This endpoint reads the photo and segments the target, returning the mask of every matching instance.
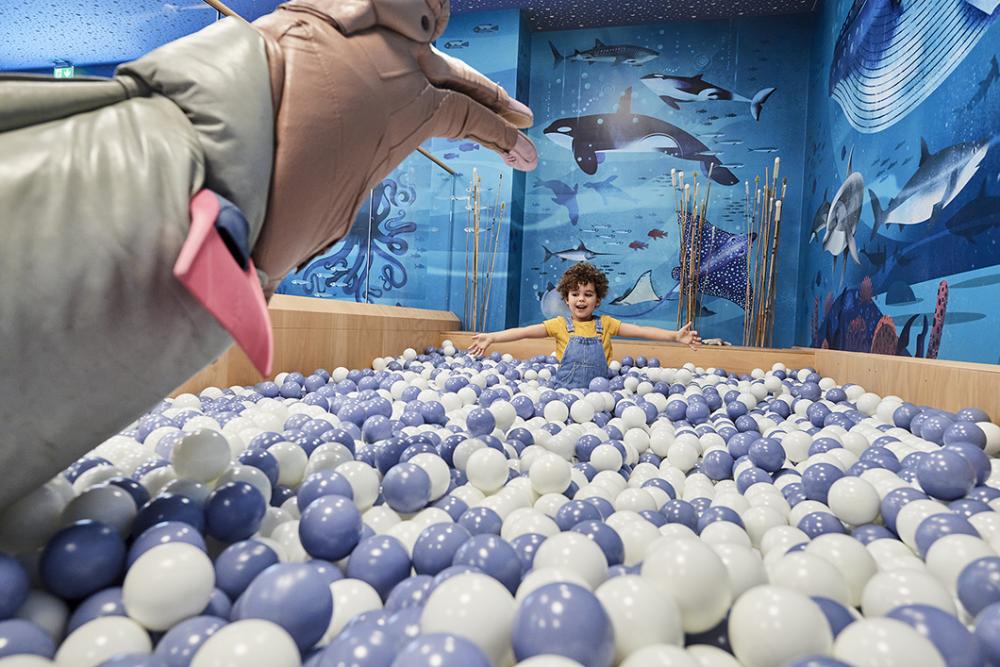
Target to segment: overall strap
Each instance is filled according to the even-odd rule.
[[[602,316],[595,316],[595,323],[596,333],[599,337],[603,335],[602,322]]]
[[[574,331],[574,327],[573,322],[571,317],[565,317],[567,330],[568,333],[573,333]]]

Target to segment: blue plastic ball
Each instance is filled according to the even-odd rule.
[[[832,631],[834,638],[848,625],[858,619],[845,606],[838,602],[828,598],[819,596],[812,596],[812,599],[822,611],[828,622]]]
[[[827,512],[813,512],[804,516],[799,522],[797,527],[804,532],[813,540],[820,535],[828,533],[836,533],[847,534],[845,527],[836,516]]]
[[[42,580],[48,590],[59,597],[69,600],[81,599],[109,586],[118,579],[124,569],[126,552],[125,543],[114,529],[102,523],[89,520],[82,520],[58,531],[49,541],[42,552],[39,563],[39,572]]]
[[[440,523],[429,526],[422,531],[415,542],[413,548],[413,560],[414,570],[419,574],[436,575],[443,570],[452,565],[456,551],[472,537],[469,531],[459,524]]]
[[[872,524],[866,524],[853,529],[851,535],[860,542],[865,545],[869,544],[879,539],[896,539],[895,535],[883,526]]]
[[[406,549],[398,539],[388,535],[376,535],[361,541],[351,554],[346,571],[347,577],[359,579],[368,583],[378,592],[384,602],[392,589],[400,582],[409,576],[411,568],[411,561]]]
[[[27,599],[30,588],[30,581],[27,573],[18,561],[8,554],[0,552],[0,621],[13,617]]]
[[[806,468],[802,474],[803,491],[808,499],[827,504],[830,486],[845,475],[841,469],[829,463],[814,463]]]
[[[930,548],[938,539],[954,534],[962,534],[980,537],[979,533],[969,522],[966,518],[957,514],[944,513],[930,516],[922,520],[918,526],[915,535],[916,544],[921,557],[925,558]]]
[[[260,491],[254,486],[246,482],[234,481],[225,484],[212,492],[205,505],[205,532],[223,542],[230,543],[246,539],[257,532],[266,512],[267,504]]]
[[[50,659],[54,656],[56,648],[52,639],[46,631],[31,621],[20,619],[0,620],[0,659],[18,655],[32,655]],[[13,660],[12,667],[16,666],[17,660]]]
[[[421,607],[425,604],[433,584],[433,577],[428,575],[416,575],[403,580],[394,587],[386,600],[384,608],[387,612],[394,612],[412,607]]]
[[[541,586],[523,599],[515,615],[512,636],[514,653],[517,659],[522,661],[534,656],[548,654],[561,655],[575,660],[585,667],[611,667],[615,654],[615,638],[610,619],[597,597],[590,591],[576,584],[560,582]]]
[[[182,621],[167,631],[157,644],[154,654],[162,659],[170,667],[188,667],[199,649],[212,635],[229,623],[226,619],[214,616],[203,615],[190,618]]]
[[[931,641],[943,658],[948,667],[981,667],[985,662],[982,648],[978,641],[956,617],[936,607],[922,604],[912,604],[894,608],[885,617],[901,621],[909,625],[919,633]]]
[[[927,495],[916,489],[908,487],[902,487],[891,491],[883,497],[880,507],[880,512],[886,527],[895,533],[896,529],[895,522],[899,512],[906,504],[915,500],[927,499]]]
[[[488,533],[492,534],[499,535],[501,530],[503,521],[499,515],[493,510],[489,508],[480,506],[470,508],[463,513],[458,520],[458,524],[463,526],[473,535]]]
[[[503,584],[513,595],[516,591],[521,581],[522,568],[515,549],[507,542],[496,535],[486,534],[481,534],[472,537],[458,549],[454,557],[453,565],[466,565],[474,567]]]
[[[697,510],[693,504],[687,501],[679,499],[673,499],[668,501],[661,507],[660,511],[665,517],[668,523],[678,523],[684,525],[693,530],[697,530],[698,522],[698,514]]]
[[[478,646],[467,639],[453,634],[433,633],[418,636],[403,647],[392,663],[392,667],[491,667],[490,661]]]
[[[959,599],[966,610],[973,616],[977,615],[987,607],[1000,602],[1000,557],[992,556],[978,559],[968,564],[961,572],[958,578],[956,587]]]
[[[311,557],[333,561],[339,560],[349,555],[360,542],[362,529],[362,520],[358,509],[350,498],[338,495],[324,495],[311,503],[302,514],[299,523],[299,536],[303,547]]]
[[[992,666],[1000,663],[1000,603],[995,603],[983,609],[976,617],[974,635],[979,641],[985,655],[987,664]]]
[[[587,520],[579,523],[572,527],[572,531],[585,535],[599,546],[604,554],[609,566],[618,565],[624,563],[624,543],[618,533],[604,522],[599,520]]]
[[[390,667],[396,655],[397,642],[386,630],[375,626],[362,626],[340,634],[324,649],[318,662],[319,667]]]
[[[786,456],[780,442],[773,438],[762,438],[755,441],[750,447],[748,453],[751,462],[756,466],[761,469],[772,473],[780,470],[785,461]]]
[[[187,523],[200,533],[204,530],[204,512],[202,506],[185,496],[163,493],[153,499],[139,511],[132,525],[132,535],[139,535],[150,527],[165,521],[175,521]]]
[[[466,424],[469,431],[473,436],[478,436],[491,434],[496,427],[496,422],[492,412],[487,409],[481,408],[474,408],[469,414],[466,420]]]
[[[989,457],[982,449],[973,444],[965,442],[956,442],[945,446],[945,451],[954,451],[963,457],[972,467],[976,474],[976,485],[984,484],[989,477],[992,471]]]
[[[976,471],[962,455],[947,448],[943,448],[929,453],[920,462],[917,467],[917,479],[927,494],[934,498],[945,500],[955,500],[964,496],[975,486],[976,478]]]
[[[134,541],[128,551],[126,561],[126,567],[130,567],[142,554],[159,545],[174,542],[190,544],[206,552],[207,548],[204,539],[199,531],[189,524],[178,521],[164,521],[153,526],[142,532]]]
[[[387,504],[395,511],[405,513],[413,513],[425,507],[430,499],[431,489],[430,477],[423,469],[413,463],[400,463],[392,467],[385,476],[382,483],[382,491]]]
[[[703,511],[697,522],[696,531],[700,534],[706,527],[712,523],[723,521],[734,523],[742,528],[744,527],[743,521],[736,511],[728,507],[720,505],[709,507]]]
[[[257,576],[239,599],[233,609],[233,620],[256,618],[273,622],[287,631],[302,652],[309,649],[322,637],[329,625],[333,610],[333,601],[329,586],[321,575],[313,568],[306,564],[281,563],[270,566]]]
[[[535,533],[525,533],[513,539],[510,545],[515,549],[522,568],[522,574],[526,573],[532,569],[534,556],[541,544],[545,541],[546,537],[543,535]]]
[[[127,616],[124,606],[121,587],[111,587],[97,592],[82,601],[70,617],[66,629],[66,635],[70,634],[83,625],[97,618],[109,616]]]
[[[214,565],[217,586],[232,600],[237,599],[246,589],[256,576],[269,567],[279,562],[278,556],[268,545],[252,539],[235,543],[226,548],[216,559]]]

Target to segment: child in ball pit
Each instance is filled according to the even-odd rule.
[[[569,308],[571,317],[555,317],[540,324],[475,335],[469,352],[481,356],[493,343],[508,342],[530,338],[554,337],[556,344],[556,356],[561,362],[555,378],[555,385],[562,388],[586,388],[595,377],[607,377],[613,353],[611,338],[617,336],[687,344],[694,351],[702,341],[690,322],[677,331],[629,324],[607,315],[595,316],[594,311],[608,292],[608,278],[598,267],[586,262],[580,262],[569,268],[561,277],[557,289]]]

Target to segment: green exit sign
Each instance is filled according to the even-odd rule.
[[[53,73],[54,78],[59,79],[68,79],[74,77],[74,66],[62,66],[54,68]]]

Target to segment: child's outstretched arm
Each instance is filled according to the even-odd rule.
[[[692,328],[692,323],[688,322],[679,330],[675,331],[651,327],[634,325],[622,322],[618,332],[618,336],[669,342],[677,342],[688,345],[692,350],[696,350],[701,344],[701,338],[698,332]]]
[[[532,326],[508,329],[501,332],[476,334],[473,338],[473,344],[469,347],[469,352],[475,355],[483,355],[492,343],[503,342],[508,342],[531,338],[544,338],[548,336],[544,324],[530,325]]]

